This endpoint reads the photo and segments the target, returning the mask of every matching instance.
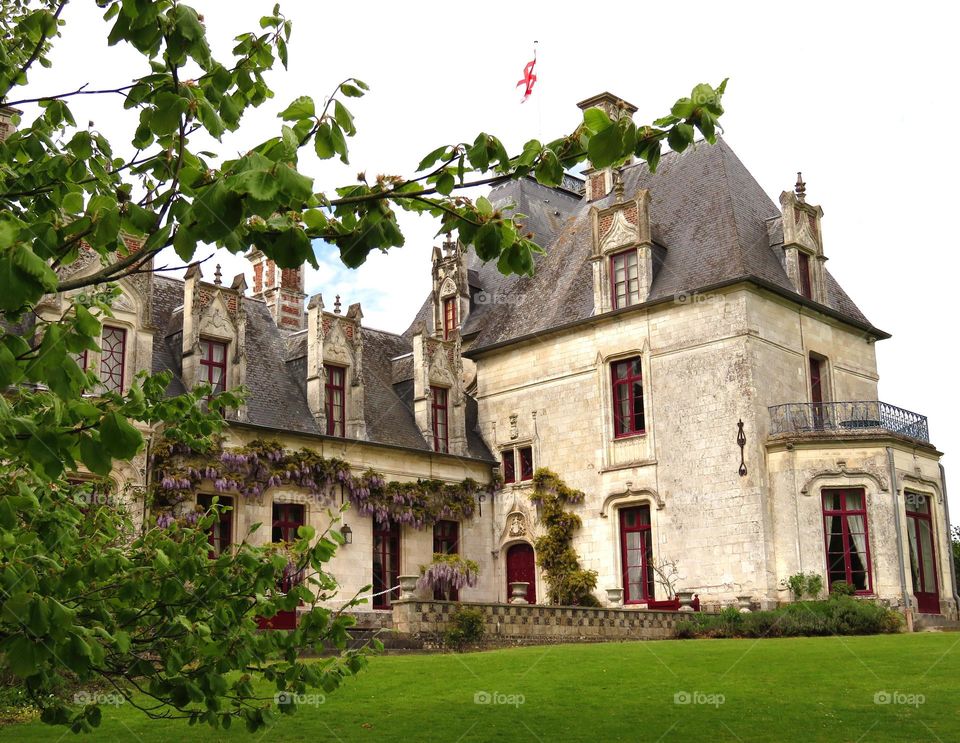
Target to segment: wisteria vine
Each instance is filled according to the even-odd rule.
[[[454,483],[431,479],[421,479],[414,482],[387,481],[383,475],[370,468],[356,476],[347,462],[334,458],[326,458],[309,449],[287,450],[278,441],[256,440],[242,447],[226,449],[220,444],[210,451],[196,451],[178,443],[169,443],[158,448],[151,458],[154,471],[153,504],[158,513],[157,523],[162,526],[172,523],[177,506],[191,499],[203,482],[208,481],[218,493],[235,493],[242,497],[259,497],[270,488],[284,485],[303,488],[318,502],[333,505],[338,495],[341,500],[348,499],[361,515],[371,516],[380,524],[392,521],[422,529],[439,520],[469,518],[473,515],[479,494],[488,492],[489,488],[470,478]]]
[[[465,587],[474,587],[478,581],[479,567],[477,562],[462,557],[456,554],[434,553],[432,562],[427,565],[420,565],[421,576],[418,582],[418,586],[446,592],[453,590],[458,591]]]

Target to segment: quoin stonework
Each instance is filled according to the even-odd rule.
[[[596,599],[606,609],[643,610],[672,596],[658,572],[670,565],[674,589],[696,593],[705,606],[726,606],[744,598],[764,609],[793,598],[784,581],[796,573],[817,573],[826,587],[837,581],[909,613],[957,617],[944,474],[924,417],[878,399],[876,345],[890,336],[865,317],[826,267],[831,247],[823,232],[823,211],[801,177],[773,203],[724,141],[665,155],[655,175],[642,162],[570,176],[556,189],[525,179],[502,182],[488,194],[496,209],[515,209],[544,250],[533,277],[504,277],[451,235],[432,252],[432,292],[403,335],[366,327],[360,305],[304,292],[304,269],[281,269],[259,252],[251,252],[253,286],[190,270],[182,281],[146,273],[120,281],[122,293],[104,327],[101,352],[82,359],[107,387],[123,390],[137,370],[173,371],[172,394],[204,381],[217,389],[248,388],[246,405],[228,414],[227,450],[262,438],[344,460],[358,473],[370,468],[395,481],[473,479],[482,485],[472,516],[415,527],[347,511],[344,520],[353,536],[329,564],[345,599],[371,584],[370,611],[391,612],[400,575],[417,575],[435,552],[456,552],[480,565],[479,581],[458,596],[488,607],[509,601],[511,583],[527,583],[525,599],[543,603],[547,592],[533,546],[542,529],[531,495],[533,472],[544,466],[587,495],[574,509],[584,522],[574,541],[582,567],[598,572]],[[234,507],[211,539],[226,550],[257,522],[274,525],[250,537],[263,542],[287,538],[301,522],[325,528],[328,509],[284,482],[250,498],[201,482],[193,496],[200,504],[215,493]],[[116,470],[113,484],[140,510],[151,483],[147,456]],[[633,106],[605,92],[582,103],[618,116],[632,116]],[[52,318],[60,314],[64,298],[52,296],[38,310]],[[90,255],[69,267],[76,276],[98,269]],[[433,599],[419,588],[416,601]]]

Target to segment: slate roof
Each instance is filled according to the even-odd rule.
[[[721,139],[713,146],[701,142],[684,152],[665,155],[654,174],[641,162],[623,169],[624,189],[628,196],[640,188],[650,189],[651,234],[655,245],[655,274],[648,301],[655,302],[741,280],[750,280],[808,304],[792,287],[783,264],[780,208],[771,200],[726,143]],[[525,179],[494,188],[489,199],[500,209],[511,200],[529,217],[526,221],[535,235],[546,235],[546,253],[537,257],[534,277],[503,277],[493,263],[477,265],[475,257],[470,264],[483,291],[496,295],[496,300],[472,307],[462,332],[471,342],[470,353],[594,316],[592,268],[587,260],[593,248],[589,208],[610,205],[613,195],[591,203],[558,196],[559,214],[547,214],[533,206],[539,194]],[[871,324],[830,273],[825,271],[828,313],[887,337]]]

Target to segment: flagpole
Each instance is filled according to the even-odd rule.
[[[542,115],[542,95],[537,97],[538,115],[538,139],[542,140],[543,136]],[[538,40],[534,40],[534,58],[537,59]]]

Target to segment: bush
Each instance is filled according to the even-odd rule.
[[[450,625],[446,631],[444,639],[447,646],[456,650],[462,650],[466,645],[478,643],[484,637],[485,625],[483,613],[478,609],[470,609],[459,606],[451,616]]]
[[[812,573],[798,573],[790,576],[785,582],[789,588],[795,600],[799,601],[806,597],[813,599],[818,599],[823,587],[823,579],[820,574]]]
[[[846,596],[853,596],[856,591],[856,587],[853,585],[845,581],[836,581],[831,584],[830,592],[831,597]]]

